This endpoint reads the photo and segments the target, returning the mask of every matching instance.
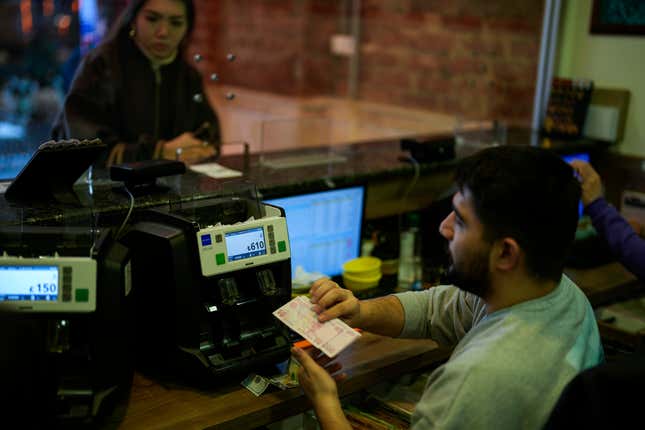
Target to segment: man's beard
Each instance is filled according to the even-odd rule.
[[[454,285],[462,290],[476,295],[484,299],[490,288],[490,275],[488,267],[488,259],[490,247],[486,247],[486,249],[481,250],[468,256],[457,265],[449,251],[451,263],[445,276],[445,283]]]

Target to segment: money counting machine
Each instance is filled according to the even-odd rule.
[[[87,228],[23,226],[0,229],[0,341],[2,382],[0,386],[0,407],[4,419],[17,419],[23,428],[67,427],[95,423],[111,414],[117,401],[129,391],[132,375],[132,362],[129,358],[126,322],[129,254],[127,248],[112,239],[109,230],[93,231]]]
[[[228,196],[184,203],[180,207],[157,208],[140,213],[123,239],[133,254],[132,272],[136,307],[137,365],[142,371],[163,377],[176,376],[210,384],[225,377],[239,376],[282,361],[288,357],[290,347],[288,330],[272,316],[272,312],[291,298],[290,250],[284,211],[274,206],[262,204],[254,198]]]

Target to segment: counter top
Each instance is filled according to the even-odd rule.
[[[277,169],[264,165],[261,160],[262,155],[252,153],[246,161],[243,155],[235,154],[221,157],[217,162],[227,167],[243,172],[242,180],[256,184],[262,197],[266,198],[314,189],[328,188],[361,183],[368,184],[413,178],[416,165],[408,160],[409,154],[401,150],[399,140],[382,141],[293,150],[272,153],[271,157],[311,155],[333,159],[344,158],[344,162],[331,162],[310,166]],[[3,195],[0,199],[0,225],[42,224],[65,225],[88,225],[99,226],[117,222],[129,207],[130,201],[126,193],[119,191],[120,183],[109,181],[107,171],[95,171],[95,178],[91,186],[86,184],[74,186],[79,201],[75,204],[43,202],[28,203],[8,202]],[[214,179],[187,169],[184,175],[159,178],[158,183],[168,188],[135,197],[135,208],[139,209],[203,199],[219,195],[230,179]],[[437,173],[449,173],[457,162],[453,160],[418,164],[419,176],[431,176]],[[553,146],[554,150],[567,153],[599,149],[598,143],[585,140],[576,142],[556,142]],[[530,144],[530,134],[525,130],[509,131],[508,144]],[[445,188],[444,182],[450,179],[443,178],[439,188]],[[428,137],[418,136],[422,141]],[[433,140],[442,137],[433,135]]]
[[[118,428],[125,429],[160,429],[164,428],[201,429],[250,429],[271,423],[308,410],[311,406],[300,388],[294,388],[283,391],[271,390],[257,397],[238,384],[229,384],[207,391],[200,391],[186,387],[180,388],[166,387],[137,373],[134,380],[126,415]],[[434,341],[427,339],[394,339],[365,332],[357,341],[340,354],[336,360],[343,365],[343,371],[349,374],[349,379],[340,386],[340,396],[354,393],[390,378],[424,368],[438,365],[449,358],[451,350],[437,345]]]

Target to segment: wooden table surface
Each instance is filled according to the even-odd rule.
[[[229,385],[206,392],[190,389],[167,388],[136,373],[125,417],[118,427],[124,429],[164,429],[168,428],[197,429],[209,428],[218,429],[250,429],[277,421],[310,409],[310,405],[299,387],[283,391],[277,390],[268,391],[258,397],[239,385]],[[363,332],[361,338],[340,354],[338,359],[350,377],[340,388],[340,396],[354,393],[384,380],[445,361],[449,356],[450,350],[439,346],[430,340],[394,339]]]
[[[610,303],[614,301],[632,298],[637,295],[645,293],[645,285],[639,282],[634,275],[617,262],[613,262],[601,266],[583,269],[565,268],[565,273],[584,291],[592,305],[594,307]]]
[[[125,417],[118,427],[122,429],[165,429],[170,428],[193,429],[249,429],[275,422],[310,409],[310,405],[299,388],[282,391],[270,389],[258,398],[240,385],[231,384],[208,391],[202,391],[190,388],[169,388],[136,373]],[[338,359],[350,378],[340,387],[341,395],[348,395],[390,378],[420,369],[438,365],[449,357],[450,350],[439,346],[430,340],[394,339],[363,332],[362,337],[341,354]],[[565,272],[587,295],[594,306],[643,293],[645,288],[631,273],[618,263],[612,263],[587,269],[566,268]]]

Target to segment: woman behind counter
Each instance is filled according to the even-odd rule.
[[[185,148],[183,160],[188,162],[219,155],[220,134],[218,121],[204,94],[200,75],[184,58],[184,51],[194,24],[194,6],[192,0],[131,0],[103,43],[87,55],[80,65],[65,101],[63,109],[55,123],[52,133],[54,139],[68,139],[100,138],[108,145],[109,151],[99,163],[109,165],[116,163],[156,158],[175,158]]]

